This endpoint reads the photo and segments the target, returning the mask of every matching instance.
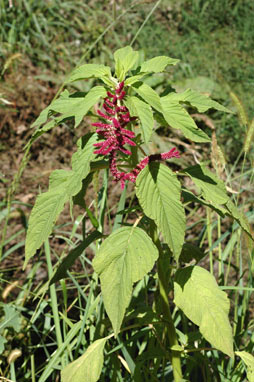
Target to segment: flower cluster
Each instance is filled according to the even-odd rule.
[[[135,137],[135,133],[129,130],[125,129],[126,125],[130,122],[131,118],[127,108],[119,103],[125,97],[125,91],[123,90],[124,82],[121,82],[117,88],[115,92],[117,94],[112,94],[111,92],[107,92],[108,97],[104,101],[103,107],[105,112],[98,110],[98,115],[111,123],[102,123],[100,122],[91,124],[97,128],[96,132],[104,138],[105,140],[101,142],[94,144],[98,149],[93,152],[96,154],[106,155],[115,152],[119,150],[125,154],[130,155],[132,153],[123,146],[126,144],[133,146],[137,145],[131,139]]]
[[[125,128],[129,122],[136,119],[136,117],[130,117],[127,107],[122,104],[122,101],[125,96],[124,86],[124,82],[121,82],[116,89],[114,93],[107,92],[107,98],[104,99],[103,107],[104,111],[98,110],[97,112],[100,117],[104,119],[107,123],[101,122],[91,124],[96,127],[96,132],[104,139],[93,145],[97,148],[94,152],[95,154],[104,155],[109,155],[109,167],[115,181],[120,181],[122,189],[126,180],[135,181],[140,171],[149,163],[156,160],[165,160],[174,157],[179,158],[179,152],[173,147],[168,153],[156,154],[145,157],[133,170],[127,173],[119,171],[117,167],[117,154],[119,151],[127,155],[131,156],[132,152],[124,147],[126,143],[131,146],[136,146],[136,144],[133,140],[135,137],[135,133]]]

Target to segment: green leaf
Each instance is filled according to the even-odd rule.
[[[86,178],[82,180],[82,187],[78,193],[73,197],[73,203],[74,205],[78,205],[83,208],[86,209],[85,199],[86,192],[89,186],[93,179],[93,172],[90,172]],[[92,162],[91,164],[90,163],[92,169]]]
[[[61,372],[61,378],[62,382],[95,382],[99,380],[103,364],[104,358],[103,354],[104,348],[107,338],[107,337],[98,340],[91,344],[83,355],[76,360],[65,367]]]
[[[252,232],[251,231],[250,225],[246,217],[234,204],[231,200],[230,198],[225,205],[226,211],[226,215],[233,217],[244,231],[247,233],[250,238],[254,241],[254,236]]]
[[[145,214],[156,222],[156,224],[162,233],[165,241],[168,244],[176,259],[178,259],[183,245],[185,232],[185,215],[183,206],[180,200],[181,185],[176,176],[168,167],[160,163],[152,162],[141,171],[137,178],[136,185],[136,193]]]
[[[50,131],[51,129],[57,125],[57,121],[58,120],[54,119],[52,120],[51,120],[43,126],[36,129],[33,133],[30,139],[27,143],[25,147],[26,150],[27,148],[27,147],[31,145],[42,135],[46,132]],[[32,127],[35,126],[33,123]],[[39,125],[41,125],[40,122]],[[47,116],[46,119],[47,121]]]
[[[196,246],[191,243],[184,243],[179,259],[180,262],[189,263],[194,259],[196,262],[197,264],[205,255],[205,254],[200,248]]]
[[[245,351],[238,351],[234,353],[241,358],[247,366],[247,377],[249,382],[254,382],[254,357],[250,354]]]
[[[59,98],[55,100],[45,109],[41,112],[39,116],[36,120],[31,127],[43,125],[47,121],[49,113],[53,111],[53,112],[62,114],[60,118],[58,116],[57,121],[58,123],[67,118],[74,117],[75,121],[75,127],[77,127],[87,113],[97,102],[101,98],[105,98],[107,94],[105,89],[101,86],[96,86],[91,89],[86,95],[85,97],[81,97],[72,95],[66,90],[62,92]]]
[[[90,161],[94,159],[95,155],[93,154],[94,148],[93,144],[95,143],[97,136],[96,134],[88,134],[86,137],[87,141],[78,140],[78,149],[72,158],[72,171],[61,170],[57,170],[52,173],[50,177],[50,182],[48,191],[39,195],[36,200],[35,204],[30,215],[27,235],[25,249],[25,261],[24,268],[29,260],[48,237],[52,231],[54,225],[58,216],[63,209],[65,204],[70,198],[78,193],[82,186],[82,181],[88,174],[90,170]]]
[[[139,81],[145,76],[147,75],[146,73],[142,73],[137,75],[129,77],[125,80],[125,86],[131,85]]]
[[[205,95],[190,89],[188,89],[182,93],[170,93],[167,97],[169,101],[174,102],[178,101],[179,102],[188,103],[192,106],[196,108],[201,114],[211,108],[221,111],[226,112],[232,113],[232,111],[221,105],[217,102],[213,100],[209,97]]]
[[[141,66],[140,72],[152,72],[156,73],[164,71],[167,65],[175,65],[180,61],[177,59],[172,58],[165,56],[158,56],[144,62]]]
[[[116,76],[118,77],[119,81],[123,81],[128,71],[133,68],[136,64],[138,60],[139,56],[139,54],[137,51],[133,51],[133,50],[130,46],[126,46],[126,47],[118,49],[114,54],[115,64],[115,68]]]
[[[133,88],[143,99],[155,109],[160,112],[162,112],[162,106],[161,108],[160,98],[156,91],[146,84],[142,84],[142,85],[138,87],[139,88],[133,87]]]
[[[57,269],[56,273],[54,275],[50,281],[50,285],[51,285],[64,278],[67,277],[67,272],[74,263],[75,261],[92,242],[102,237],[102,233],[98,232],[99,231],[94,231],[80,244],[77,247],[70,251],[70,252],[63,260]]]
[[[215,278],[206,270],[198,266],[191,266],[178,270],[175,275],[174,290],[175,295],[174,302],[185,314],[191,321],[198,325],[201,333],[206,340],[210,342],[212,346],[220,350],[234,359],[232,330],[231,328],[228,317],[230,305],[229,300],[225,292],[221,291],[216,282]]]
[[[2,336],[0,334],[0,353],[1,355],[4,351],[5,347],[5,343],[9,342],[6,340],[8,339],[6,339]]]
[[[225,208],[220,205],[216,204],[216,205],[210,203],[206,201],[200,197],[198,197],[188,190],[184,190],[186,189],[182,190],[182,196],[184,203],[187,203],[192,202],[200,204],[210,208],[216,212],[223,218],[225,217],[226,213],[227,212]]]
[[[226,190],[224,183],[213,173],[204,165],[195,165],[183,171],[185,173],[189,175],[197,187],[201,189],[203,198],[210,203],[214,203],[216,205],[227,203],[229,199]]]
[[[154,122],[152,110],[150,106],[146,103],[142,101],[138,98],[133,96],[129,97],[127,97],[127,98],[124,102],[128,109],[129,109],[131,117],[132,116],[136,116],[140,119],[141,125],[141,129],[142,137],[145,143],[149,143],[148,142],[152,134],[152,131],[154,126]]]
[[[143,230],[137,227],[123,227],[113,232],[102,244],[94,259],[93,264],[95,270],[100,276],[103,300],[105,305],[105,308],[112,324],[116,336],[119,332],[125,311],[131,299],[132,289],[133,283],[138,281],[144,277],[152,268],[158,256],[158,251],[151,239]]]
[[[20,314],[12,305],[8,304],[1,304],[1,306],[3,306],[5,318],[0,322],[0,333],[6,328],[12,328],[17,332],[19,332],[21,327],[21,319]]]
[[[189,139],[195,142],[209,142],[210,140],[206,133],[199,129],[194,121],[185,109],[179,103],[175,103],[171,102],[167,95],[161,98],[161,103],[164,117],[168,124],[173,128],[181,130],[184,135]]]
[[[86,64],[74,69],[66,83],[74,82],[75,81],[94,77],[97,78],[102,78],[105,76],[110,78],[111,76],[111,71],[109,66],[107,66],[100,64]]]
[[[172,346],[169,348],[173,351],[183,352],[184,350],[185,349],[181,346],[177,344]]]
[[[50,175],[49,182],[49,190],[51,190],[55,188],[59,188],[63,185],[68,182],[68,181],[73,175],[73,173],[71,171],[62,169],[56,169],[58,170],[54,170]]]
[[[249,223],[246,217],[234,204],[226,193],[226,189],[223,182],[219,179],[208,169],[203,165],[197,165],[182,171],[191,176],[193,182],[202,190],[202,195],[206,201],[199,198],[194,195],[189,191],[185,190],[183,191],[183,195],[185,202],[196,202],[204,205],[212,209],[218,213],[222,217],[229,216],[236,220],[241,227],[248,235],[252,240],[254,240]]]
[[[32,123],[31,128],[35,127],[39,127],[45,123],[48,119],[48,115],[50,111],[50,104],[49,106],[42,110],[40,114],[34,122]],[[53,121],[51,121],[47,122],[51,125],[48,125],[52,128],[54,126]],[[60,94],[60,98],[61,97],[64,92]],[[33,133],[36,134],[36,131]],[[39,137],[41,135],[40,133]],[[53,104],[54,100],[52,103]],[[38,133],[39,135],[39,130]],[[37,136],[36,137],[37,139]]]

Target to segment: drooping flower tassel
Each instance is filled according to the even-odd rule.
[[[155,154],[148,156],[141,160],[139,164],[131,171],[127,173],[119,171],[117,167],[117,154],[119,151],[128,156],[132,154],[130,150],[126,149],[124,145],[136,146],[136,144],[133,140],[135,137],[135,133],[125,128],[129,122],[136,119],[136,117],[130,117],[130,113],[126,106],[122,105],[121,103],[126,94],[124,90],[124,82],[121,82],[115,90],[115,94],[111,92],[107,91],[107,98],[104,99],[103,107],[104,111],[98,110],[97,114],[109,123],[99,122],[91,124],[96,127],[96,131],[104,140],[94,144],[96,149],[93,153],[100,155],[109,155],[109,168],[114,180],[121,182],[121,188],[123,188],[126,180],[135,182],[138,175],[143,168],[152,161],[162,160],[166,160],[174,157],[179,158],[180,156],[175,147],[168,152],[160,154]]]

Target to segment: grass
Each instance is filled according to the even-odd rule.
[[[254,114],[253,104],[251,100],[253,84],[253,73],[252,68],[254,63],[252,54],[254,37],[253,32],[254,22],[251,16],[254,6],[251,1],[236,1],[225,0],[221,1],[182,1],[176,6],[169,7],[166,2],[162,3],[161,14],[158,12],[156,17],[152,19],[141,33],[138,42],[148,56],[166,51],[168,55],[182,59],[178,70],[176,71],[172,82],[179,82],[179,88],[183,88],[191,85],[190,79],[194,79],[192,85],[203,91],[205,86],[209,89],[212,96],[225,103],[230,103],[229,91],[234,92],[245,106],[247,114],[252,118]],[[243,143],[243,129],[235,119],[223,121],[221,117],[216,126],[217,135],[231,161],[235,160]],[[164,13],[163,22],[159,22],[160,15]],[[163,39],[160,34],[169,36]],[[207,83],[203,86],[205,78]],[[189,81],[184,84],[184,80]]]
[[[244,210],[249,221],[253,224],[253,138],[251,121],[254,114],[252,98],[254,61],[252,56],[254,36],[253,2],[249,0],[241,1],[226,0],[194,1],[182,0],[173,5],[163,0],[139,32],[140,27],[156,3],[152,1],[141,2],[124,13],[133,2],[115,2],[116,6],[99,1],[30,1],[14,2],[11,9],[6,1],[0,0],[0,56],[2,80],[6,95],[10,75],[16,75],[24,58],[28,59],[37,70],[36,75],[62,79],[84,54],[86,62],[110,63],[113,50],[130,42],[138,31],[134,45],[136,49],[143,49],[145,56],[166,55],[182,59],[178,69],[170,74],[170,80],[158,76],[158,90],[162,81],[175,84],[179,90],[190,86],[203,91],[209,88],[209,93],[224,104],[238,111],[239,117],[212,113],[208,115],[215,125],[217,138],[226,159],[225,169],[223,173],[224,181],[239,209]],[[110,325],[103,308],[97,277],[91,271],[91,258],[95,248],[91,245],[65,280],[49,288],[47,280],[59,264],[62,257],[81,242],[83,231],[89,232],[85,216],[75,211],[75,224],[73,230],[67,217],[63,224],[55,226],[54,237],[38,255],[25,274],[21,272],[24,243],[24,235],[31,204],[12,198],[17,190],[17,183],[10,201],[10,219],[4,244],[0,285],[4,303],[15,310],[16,321],[2,331],[1,327],[6,318],[1,304],[2,318],[0,325],[0,348],[5,347],[0,356],[0,375],[13,381],[59,381],[59,368],[85,352],[90,343],[108,333]],[[215,274],[221,288],[227,291],[231,299],[231,314],[236,348],[253,353],[254,349],[253,327],[254,323],[253,304],[253,249],[237,224],[213,214],[207,214],[196,207],[190,207],[188,234],[190,240],[208,249],[202,263]],[[125,381],[138,380],[155,381],[170,378],[172,371],[166,350],[162,348],[157,340],[162,335],[163,325],[155,316],[153,326],[147,324],[146,315],[136,309],[140,302],[149,307],[149,297],[155,290],[157,280],[144,279],[135,286],[133,302],[128,311],[125,325],[132,328],[132,335],[127,331],[121,333],[117,339],[111,338],[107,346],[101,381]],[[186,337],[182,331],[187,332],[188,346],[183,358],[185,377],[192,381],[229,381],[238,382],[246,380],[244,363],[237,358],[234,363],[215,350],[197,353],[194,344],[206,348],[208,344],[195,334],[195,326],[187,321],[184,329],[178,324],[182,313],[175,308],[174,317],[181,345],[186,346]],[[91,209],[101,224],[105,215],[108,227],[114,227],[113,212],[117,210],[123,210],[123,199],[117,204],[113,191],[107,198],[99,177],[98,186],[98,201],[90,195]],[[209,149],[196,146],[194,152],[209,160]],[[0,204],[0,221],[3,222],[8,211],[5,201]],[[17,348],[23,353],[11,363],[8,357]],[[164,371],[157,367],[155,358],[165,357]],[[243,123],[241,104],[245,110],[249,123]],[[56,83],[46,80],[45,85],[56,90]],[[4,190],[9,185],[1,175],[0,180]],[[246,151],[246,135],[248,131],[250,145]],[[4,104],[4,113],[10,113],[10,106]],[[127,193],[127,200],[131,206],[131,195]],[[107,206],[113,201],[113,211]],[[105,25],[110,26],[104,36]],[[230,96],[230,91],[238,97]]]

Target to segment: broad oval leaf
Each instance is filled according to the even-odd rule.
[[[228,317],[230,304],[227,296],[225,292],[221,291],[216,282],[215,278],[206,270],[198,266],[192,266],[178,270],[175,275],[174,290],[175,295],[174,302],[185,314],[191,321],[198,325],[201,333],[207,341],[211,343],[216,348],[233,358],[234,358],[232,329],[231,328]]]
[[[140,203],[146,215],[155,221],[163,236],[177,260],[179,256],[184,242],[185,226],[186,226],[184,209],[180,199],[181,185],[176,176],[168,167],[160,163],[152,162],[142,170],[138,176],[136,183],[136,193]]]
[[[211,108],[221,111],[226,112],[232,113],[233,112],[217,102],[213,100],[209,97],[205,95],[191,89],[188,89],[182,93],[171,93],[166,97],[172,102],[176,102],[176,101],[185,103],[189,103],[190,105],[194,107],[201,113],[205,112],[206,111]]]
[[[39,126],[43,124],[47,121],[49,112],[51,111],[62,114],[60,118],[57,118],[58,124],[65,118],[74,117],[75,121],[75,127],[77,127],[87,113],[97,102],[101,98],[105,98],[107,94],[105,88],[102,86],[96,86],[91,89],[84,97],[75,97],[69,94],[67,90],[61,93],[60,97],[52,102],[48,107],[41,112],[39,116],[36,120],[32,125],[32,127]]]
[[[185,189],[183,190],[182,191],[182,195],[184,203],[188,203],[192,202],[196,203],[200,205],[203,205],[210,208],[215,211],[223,218],[224,218],[227,211],[225,208],[218,204],[210,203],[204,200],[204,199],[193,194],[191,191]]]
[[[143,99],[155,109],[160,112],[162,112],[162,109],[159,96],[154,89],[152,89],[149,85],[145,84],[140,85],[138,88],[134,87],[133,88]]]
[[[241,358],[247,366],[247,374],[248,382],[254,382],[254,358],[252,355],[245,351],[238,351],[234,353]]]
[[[228,215],[235,219],[241,227],[249,236],[254,241],[254,237],[251,231],[250,225],[245,215],[236,207],[227,194],[226,188],[223,182],[213,173],[207,168],[203,165],[197,165],[190,167],[183,171],[190,176],[197,187],[201,189],[202,195],[205,201],[192,195],[189,191],[185,191],[185,196],[189,196],[191,201],[196,201],[209,207],[213,209],[223,217],[226,215]],[[223,205],[224,207],[220,206]]]
[[[65,188],[62,189],[58,188],[52,191],[48,191],[39,195],[36,200],[35,204],[30,215],[28,224],[28,230],[26,238],[25,251],[25,262],[23,267],[25,268],[27,264],[30,259],[41,246],[51,233],[57,218],[63,209],[65,204],[68,200],[68,195],[64,193]]]
[[[98,340],[91,344],[83,355],[65,367],[61,372],[61,378],[62,382],[96,382],[99,380],[103,364],[104,358],[103,354],[104,348],[107,338],[107,337]]]
[[[111,71],[109,66],[107,66],[100,64],[86,64],[74,69],[66,83],[74,82],[75,81],[94,77],[97,78],[101,78],[105,76],[110,77],[111,77]]]
[[[152,112],[151,106],[134,96],[129,96],[124,102],[128,108],[131,116],[136,116],[140,119],[141,125],[141,129],[142,137],[145,143],[149,143],[148,142],[152,134],[153,129],[154,125],[153,113]]]
[[[199,129],[194,121],[185,109],[178,103],[176,101],[172,102],[168,96],[166,96],[161,98],[161,103],[163,111],[163,115],[168,124],[173,128],[181,130],[184,135],[189,139],[195,142],[209,142],[210,140],[206,133]]]
[[[252,240],[253,241],[254,241],[254,237],[253,230],[252,231],[246,215],[238,208],[235,205],[230,198],[227,202],[225,205],[226,211],[226,215],[228,215],[234,218],[241,227],[248,235]]]
[[[145,76],[147,75],[146,73],[143,73],[129,77],[125,80],[125,86],[128,86],[133,84],[139,81]]]
[[[49,190],[51,190],[55,188],[57,188],[67,183],[70,178],[72,178],[73,174],[72,171],[61,169],[56,169],[58,170],[54,170],[50,175],[49,182]]]
[[[42,135],[46,132],[47,132],[52,129],[56,124],[57,126],[57,122],[54,118],[53,120],[51,120],[43,126],[42,127],[38,127],[33,133],[30,139],[27,143],[25,147],[26,150],[29,146],[30,146]],[[31,127],[35,126],[37,126],[33,124]],[[46,119],[47,121],[47,117],[46,115]],[[39,126],[41,125],[39,122]]]
[[[78,143],[78,149],[72,158],[72,171],[60,170],[54,171],[51,175],[49,190],[47,192],[40,194],[37,198],[29,219],[28,229],[25,248],[25,259],[24,268],[29,260],[48,237],[52,231],[53,227],[58,216],[63,209],[65,204],[70,198],[78,193],[82,186],[82,181],[88,174],[90,170],[90,161],[94,159],[95,155],[93,154],[94,148],[93,144],[96,142],[97,135],[95,134],[86,136],[88,140],[82,145],[80,139]]]
[[[131,48],[131,46],[126,46],[126,47],[118,49],[114,54],[115,64],[115,68],[116,76],[118,77],[119,81],[123,81],[127,72],[135,66],[137,62],[139,57],[139,53]]]
[[[100,275],[102,294],[105,308],[112,324],[116,336],[120,329],[126,308],[129,304],[131,297],[133,283],[138,281],[144,277],[152,268],[158,256],[158,251],[151,239],[143,230],[137,227],[122,227],[114,232],[103,242],[94,259],[93,264],[95,271]]]
[[[202,192],[202,195],[206,201],[211,202],[216,205],[221,204],[227,203],[229,199],[226,190],[224,183],[213,173],[204,165],[195,165],[184,170],[185,173],[189,175],[198,188],[200,188]]]
[[[156,73],[164,71],[167,65],[175,65],[180,61],[177,59],[172,58],[165,56],[158,56],[144,62],[141,66],[140,72],[148,72],[152,73],[152,72]]]

